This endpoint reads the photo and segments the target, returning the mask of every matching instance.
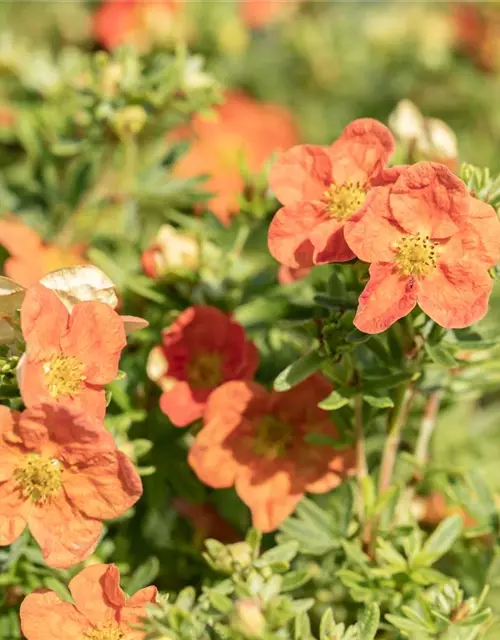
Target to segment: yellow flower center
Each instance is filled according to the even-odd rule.
[[[14,477],[24,497],[29,499],[36,504],[44,504],[56,493],[62,488],[62,470],[61,463],[56,459],[45,458],[35,454],[28,455],[23,466],[17,469],[14,473]]]
[[[348,181],[341,185],[332,184],[329,189],[324,192],[324,196],[326,200],[328,213],[333,217],[339,219],[346,219],[359,210],[366,200],[367,190],[363,184],[355,182]]]
[[[432,242],[429,237],[418,233],[404,237],[398,244],[396,248],[396,255],[395,259],[400,273],[406,276],[424,276],[429,274],[436,266],[436,248],[437,244]]]
[[[292,443],[293,439],[293,434],[290,426],[271,415],[267,415],[258,424],[254,441],[254,452],[271,460],[284,455]]]
[[[119,628],[114,625],[101,625],[92,629],[84,634],[84,640],[121,640],[125,637],[123,632]]]
[[[187,375],[187,379],[191,387],[196,389],[205,388],[214,388],[220,385],[223,380],[221,356],[215,352],[200,352],[194,356],[188,366]]]
[[[78,358],[71,356],[58,355],[43,364],[44,376],[44,381],[48,389],[51,396],[56,399],[63,395],[74,396],[79,394],[86,377],[83,373],[85,366]]]

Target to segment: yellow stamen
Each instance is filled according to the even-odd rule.
[[[324,192],[324,196],[326,200],[328,213],[338,219],[346,219],[360,209],[366,200],[367,190],[363,184],[357,182],[348,181],[341,185],[332,184],[329,189]]]
[[[293,441],[293,434],[290,426],[271,415],[266,415],[260,422],[257,427],[256,436],[254,440],[254,452],[271,460],[281,456],[286,453]]]
[[[398,244],[396,248],[396,255],[395,259],[400,273],[406,276],[425,276],[435,269],[436,265],[436,248],[437,244],[432,242],[428,236],[424,236],[418,233],[404,237]]]
[[[191,387],[196,388],[214,388],[220,385],[223,380],[222,365],[221,358],[219,354],[215,352],[200,352],[194,356],[188,366],[187,373],[187,379]]]
[[[44,376],[44,381],[48,389],[51,396],[56,399],[61,395],[75,396],[80,393],[86,377],[83,373],[85,366],[78,358],[71,356],[58,355],[43,364]]]
[[[105,625],[101,626],[95,627],[89,631],[85,632],[84,637],[85,640],[121,640],[125,637],[123,631],[114,625]]]
[[[14,473],[14,477],[24,497],[29,499],[36,504],[44,504],[55,494],[62,488],[62,470],[61,463],[56,459],[45,458],[35,454],[27,456],[24,466],[17,469]]]

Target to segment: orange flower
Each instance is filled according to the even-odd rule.
[[[112,437],[100,422],[83,413],[56,404],[42,404],[18,413],[0,405],[0,455],[2,462],[0,473],[0,545],[8,545],[20,536],[27,525],[41,548],[45,561],[51,566],[63,568],[76,564],[90,555],[96,546],[102,531],[102,520],[115,518],[122,514],[136,502],[142,493],[141,482],[132,464],[124,454],[118,451]]]
[[[393,184],[376,189],[371,210],[354,216],[346,225],[346,237],[349,245],[359,258],[370,263],[370,280],[360,297],[358,310],[354,322],[357,328],[367,333],[379,333],[410,312],[418,303],[422,310],[440,325],[447,328],[462,328],[476,322],[486,313],[492,282],[487,270],[495,264],[500,256],[500,225],[493,208],[472,198],[463,183],[444,166],[432,163],[421,163],[408,167],[401,167],[388,172],[387,180]]]
[[[291,13],[298,5],[300,0],[240,0],[241,14],[244,21],[249,27],[256,28],[261,28],[279,18]]]
[[[28,407],[43,401],[52,401],[82,409],[95,417],[104,418],[106,403],[104,385],[114,380],[117,376],[119,359],[126,342],[123,319],[107,304],[97,301],[86,301],[75,304],[70,313],[56,294],[39,283],[27,290],[21,309],[21,326],[26,345],[26,354],[20,374],[20,387],[23,400]]]
[[[120,571],[113,565],[98,564],[85,568],[70,581],[68,587],[74,602],[63,601],[55,592],[44,589],[35,591],[24,599],[20,613],[22,631],[27,640],[66,640],[70,638],[74,640],[143,640],[146,633],[136,628],[146,616],[146,605],[157,602],[157,589],[153,586],[142,589],[129,598],[125,594],[120,587]]]
[[[375,184],[380,173],[394,149],[394,140],[389,130],[375,119],[358,119],[349,124],[338,139],[329,147],[301,145],[292,148],[281,155],[271,169],[269,183],[279,201],[284,205],[277,213],[271,223],[268,237],[269,249],[274,258],[280,263],[293,268],[306,267],[335,261],[340,262],[352,260],[355,256],[344,239],[344,225],[350,217],[360,210],[369,210]]]
[[[154,42],[161,42],[170,36],[173,31],[173,18],[179,7],[179,0],[106,0],[101,4],[94,17],[94,37],[100,44],[109,49],[113,49],[125,43],[134,46],[140,50],[147,50]]]
[[[29,286],[37,282],[48,273],[59,268],[75,266],[86,262],[82,255],[81,247],[65,250],[53,244],[44,244],[34,229],[15,219],[0,219],[0,244],[9,252],[10,256],[5,262],[4,267],[5,275],[24,286]]]
[[[283,393],[269,392],[259,385],[246,381],[227,382],[211,394],[204,417],[204,426],[196,438],[189,455],[189,464],[204,483],[216,488],[226,488],[234,485],[239,496],[250,508],[254,525],[265,532],[273,530],[290,515],[305,492],[324,493],[339,485],[345,476],[353,471],[354,455],[352,450],[336,451],[327,445],[310,445],[305,438],[308,433],[325,434],[335,437],[337,433],[326,412],[316,406],[331,390],[330,384],[319,376],[313,376],[290,391]]]
[[[259,362],[258,352],[253,343],[247,340],[243,328],[230,317],[216,308],[208,306],[194,306],[185,310],[170,327],[163,332],[163,344],[152,351],[147,374],[165,390],[160,399],[160,407],[175,426],[184,427],[202,416],[208,398],[211,392],[225,381],[231,380],[252,379]]]
[[[191,503],[184,499],[180,498],[176,498],[172,501],[172,505],[176,511],[190,521],[195,531],[198,541],[201,542],[208,538],[216,539],[224,543],[232,543],[242,539],[235,529],[225,520],[219,515],[214,506],[208,503],[200,504]]]
[[[311,267],[295,268],[288,267],[284,265],[280,265],[278,272],[278,282],[282,285],[286,285],[291,284],[296,281],[305,278],[311,272]]]
[[[186,154],[180,159],[175,168],[176,174],[181,177],[191,177],[203,174],[210,175],[205,185],[208,191],[214,195],[209,201],[208,206],[223,223],[227,224],[232,214],[236,213],[239,208],[238,198],[244,187],[244,181],[239,167],[243,159],[251,172],[259,172],[274,151],[286,148],[296,143],[298,136],[297,128],[291,114],[284,108],[273,104],[261,103],[241,93],[228,93],[225,102],[217,110],[217,120],[197,116],[193,123],[194,142]]]

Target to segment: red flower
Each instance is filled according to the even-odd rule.
[[[28,289],[21,308],[21,326],[26,345],[26,356],[20,373],[20,386],[23,400],[28,407],[43,401],[52,401],[79,408],[98,418],[104,418],[106,405],[104,385],[114,380],[117,376],[119,359],[126,342],[123,319],[106,303],[95,301],[88,301],[75,304],[70,314],[56,293],[39,284]]]
[[[331,390],[330,384],[319,376],[313,376],[290,391],[283,393],[269,392],[255,383],[243,381],[228,382],[212,393],[209,399],[204,418],[204,426],[196,438],[189,455],[189,464],[204,483],[216,488],[226,488],[234,485],[239,496],[250,507],[254,525],[263,531],[271,531],[290,515],[305,492],[323,493],[339,485],[345,476],[353,471],[354,455],[352,450],[335,451],[330,445],[310,445],[306,439],[307,433],[324,434],[335,437],[337,433],[326,412],[316,406]]]
[[[252,379],[260,361],[254,344],[246,339],[243,328],[228,316],[216,308],[208,306],[194,306],[185,310],[170,327],[163,332],[163,344],[152,351],[147,374],[165,390],[160,399],[160,408],[169,418],[175,426],[184,427],[202,416],[206,402],[211,392],[225,381],[239,379]]]
[[[100,422],[83,413],[53,404],[43,404],[19,413],[0,406],[0,457],[2,461],[0,472],[0,545],[8,545],[18,538],[27,525],[40,546],[45,560],[51,566],[63,568],[76,564],[90,555],[96,546],[102,531],[102,520],[115,518],[121,515],[137,501],[142,492],[141,482],[134,467],[127,457],[118,450],[112,437]]]
[[[359,258],[370,263],[370,279],[359,300],[359,305],[354,324],[365,333],[379,333],[410,312],[418,303],[422,310],[440,325],[447,328],[461,328],[476,322],[486,313],[492,282],[487,270],[495,264],[500,256],[500,225],[493,208],[472,198],[463,183],[444,166],[432,163],[421,163],[408,167],[401,167],[387,173],[388,186],[376,188],[370,210],[355,215],[346,225],[346,240]]]
[[[208,206],[223,223],[227,224],[232,216],[239,211],[239,197],[243,191],[244,183],[240,168],[242,162],[254,173],[262,170],[265,163],[275,151],[284,149],[296,143],[298,136],[296,124],[291,114],[284,107],[267,103],[261,103],[241,93],[234,92],[227,95],[224,103],[216,109],[216,119],[197,116],[193,123],[194,140],[187,153],[181,157],[175,167],[175,171],[178,176],[187,178],[205,174],[210,176],[204,187],[214,195],[209,201]]]
[[[292,268],[305,267],[336,261],[341,262],[353,259],[355,255],[344,239],[344,226],[348,219],[361,209],[369,211],[372,194],[372,189],[394,149],[394,140],[389,130],[375,119],[360,119],[353,122],[346,127],[339,138],[329,147],[301,145],[292,148],[281,155],[271,169],[269,181],[271,187],[279,201],[284,205],[276,214],[270,225],[268,239],[270,252],[278,262]]]
[[[55,592],[47,590],[36,591],[25,598],[21,606],[20,614],[22,631],[27,640],[133,640],[144,640],[145,632],[137,629],[142,619],[146,618],[146,605],[157,602],[157,587],[147,587],[135,593],[129,599],[120,587],[120,573],[114,565],[99,564],[90,566],[84,569],[70,581],[68,586],[74,602],[63,601]]]
[[[245,23],[250,27],[255,28],[259,28],[263,27],[277,19],[291,14],[297,7],[301,0],[240,0],[241,14]]]

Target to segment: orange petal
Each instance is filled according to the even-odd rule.
[[[302,497],[303,493],[292,493],[290,476],[287,472],[279,471],[266,481],[259,484],[254,484],[250,473],[243,473],[237,477],[235,487],[239,496],[251,510],[253,525],[263,532],[273,531],[291,514]]]
[[[84,638],[86,631],[90,630],[90,623],[71,603],[63,601],[59,596],[52,591],[44,590],[38,590],[27,596],[21,604],[20,615],[22,634],[29,640],[66,640],[70,638]]]
[[[144,636],[144,632],[134,628],[140,626],[141,620],[147,617],[146,609],[146,605],[156,602],[158,593],[156,587],[152,586],[143,589],[139,591],[133,596],[126,601],[126,606],[122,608],[119,615],[120,625],[123,630],[127,633],[126,638],[132,640],[143,640]]]
[[[468,215],[470,207],[470,197],[464,183],[460,180],[446,167],[436,163],[422,162],[407,167],[402,173],[391,188],[389,199],[390,207],[392,214],[401,227],[409,233],[420,233],[429,234],[432,238],[443,239],[451,236],[457,231],[461,220]]]
[[[461,240],[466,258],[474,261],[478,261],[488,268],[493,267],[500,260],[500,224],[495,209],[489,204],[471,197],[471,204],[469,215],[462,220],[460,224],[460,231],[457,235]]]
[[[125,605],[126,597],[120,586],[120,573],[116,566],[111,564],[97,564],[85,568],[72,579],[68,586],[78,611],[95,625],[101,624],[111,619],[118,621],[119,609]]]
[[[93,552],[97,545],[102,531],[102,525],[100,521],[91,519],[83,515],[69,503],[63,492],[59,492],[51,501],[39,506],[33,504],[30,509],[26,511],[26,518],[30,531],[40,547],[45,561],[48,565],[57,568],[67,568],[87,558]]]
[[[29,259],[36,255],[40,249],[42,245],[40,237],[36,231],[15,217],[0,220],[0,244],[8,251],[11,256],[21,256]]]
[[[302,201],[281,208],[274,217],[269,227],[268,238],[268,244],[270,252],[277,261],[292,268],[305,267],[310,267],[315,264],[314,255],[314,246],[311,240],[311,235],[318,225],[329,219],[325,212],[325,206],[320,202],[310,202]]]
[[[488,307],[488,301],[492,288],[493,282],[484,266],[465,260],[453,264],[439,264],[436,270],[421,280],[418,295],[418,303],[422,310],[441,326],[448,328],[464,328],[478,321],[486,314]]]
[[[331,164],[329,156],[324,147],[312,145],[298,145],[281,154],[271,168],[269,178],[269,183],[277,199],[284,205],[291,205],[301,201],[318,200],[322,198],[324,192],[330,185],[332,181],[331,174]]]
[[[23,532],[26,526],[25,520],[20,516],[8,516],[0,515],[0,546],[6,546],[12,544]],[[0,496],[1,494],[1,485],[0,486]]]
[[[387,188],[380,187],[372,189],[370,199],[365,207],[348,220],[344,228],[344,233],[347,243],[357,257],[366,262],[393,262],[395,253],[394,249],[396,244],[405,235],[392,217],[388,204],[388,198],[389,192]]]
[[[89,517],[101,520],[114,518],[120,516],[136,502],[142,494],[142,484],[133,464],[123,453],[118,451],[104,452],[96,451],[92,458],[85,462],[81,462],[77,468],[65,470],[65,476],[64,489],[72,503],[78,507],[82,513]]]
[[[160,410],[167,416],[175,427],[184,427],[202,417],[206,402],[210,394],[211,389],[201,389],[197,390],[191,389],[187,382],[181,381],[176,384],[172,389],[163,393],[160,398]]]
[[[356,257],[354,253],[345,240],[344,231],[344,223],[334,219],[319,224],[311,233],[310,238],[314,248],[314,253],[313,258],[315,264],[323,264],[333,262],[345,262],[351,260]]]
[[[11,478],[15,470],[19,465],[21,453],[18,449],[10,444],[7,439],[13,433],[15,421],[17,422],[19,413],[15,412],[11,412],[6,406],[0,406],[0,458],[1,462],[0,467],[0,483],[5,481]]]
[[[86,365],[85,373],[88,384],[106,384],[114,380],[118,372],[118,366],[122,350],[126,345],[126,338],[123,323],[117,313],[106,304],[96,301],[85,301],[75,305],[72,311],[69,323],[69,333],[62,339],[61,344],[65,354],[75,356]]]
[[[382,332],[398,320],[407,315],[416,305],[416,289],[418,285],[416,280],[412,289],[410,277],[400,276],[391,264],[381,264],[373,263],[370,268],[370,279],[359,299],[359,304],[354,324],[358,329],[366,333],[373,334]]]
[[[69,314],[57,295],[42,285],[36,284],[27,290],[21,310],[21,325],[27,348],[27,353],[31,359],[47,359],[52,355],[60,351],[60,342],[68,327]]]

